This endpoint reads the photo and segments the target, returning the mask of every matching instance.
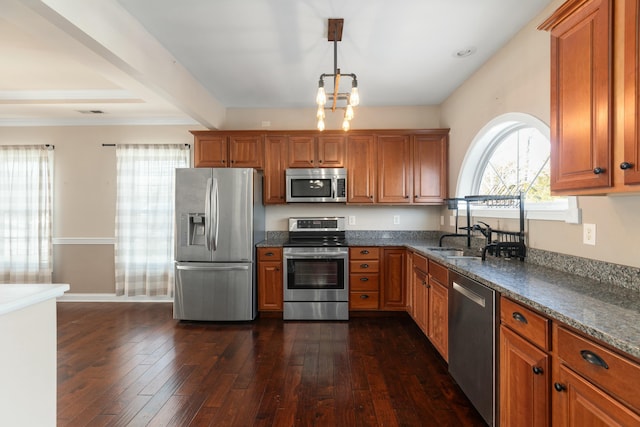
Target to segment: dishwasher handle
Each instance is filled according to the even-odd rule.
[[[486,302],[485,298],[479,295],[473,291],[466,287],[454,281],[453,284],[453,289],[455,290],[473,302],[480,306],[484,308],[486,306]]]

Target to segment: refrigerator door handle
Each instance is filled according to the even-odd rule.
[[[176,269],[180,270],[189,271],[229,271],[248,270],[250,266],[226,266],[222,267],[210,266],[203,266],[181,265],[176,265]]]
[[[219,197],[218,180],[214,178],[212,181],[211,199],[212,209],[213,210],[212,215],[215,219],[215,223],[212,230],[212,237],[211,247],[213,251],[216,251],[218,246],[219,222],[219,211],[220,213],[219,204]]]
[[[207,181],[205,195],[205,230],[204,234],[205,246],[207,250],[211,250],[210,236],[211,232],[211,196],[212,178],[208,178]]]

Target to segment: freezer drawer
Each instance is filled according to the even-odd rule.
[[[183,320],[220,321],[247,321],[255,319],[257,311],[256,302],[256,294],[253,281],[253,263],[176,263],[176,277],[173,318]]]

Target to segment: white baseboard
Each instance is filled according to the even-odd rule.
[[[173,297],[161,296],[136,296],[132,297],[126,296],[118,296],[114,294],[102,293],[67,293],[56,299],[60,302],[162,302],[173,303]]]

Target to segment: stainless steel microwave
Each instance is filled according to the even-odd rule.
[[[290,203],[293,202],[314,203],[319,202],[346,202],[347,171],[342,168],[302,168],[300,169],[286,169],[285,173],[286,183],[286,202]]]

